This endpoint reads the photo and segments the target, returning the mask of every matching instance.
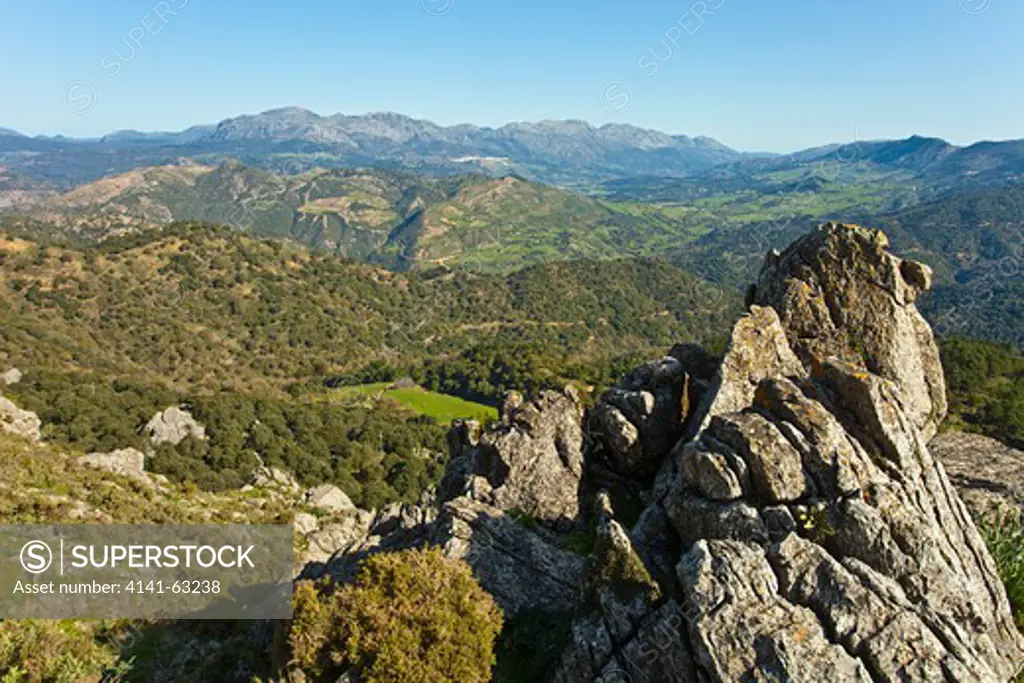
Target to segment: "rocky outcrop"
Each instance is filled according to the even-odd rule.
[[[486,431],[475,421],[456,422],[449,436],[451,457],[436,497],[428,493],[417,505],[393,504],[375,514],[349,507],[332,487],[319,487],[306,493],[305,504],[333,513],[328,519],[297,518],[308,531],[301,572],[307,578],[328,574],[342,581],[352,579],[361,560],[369,554],[431,544],[442,548],[446,555],[469,563],[482,587],[493,595],[508,617],[523,609],[570,610],[580,603],[585,559],[565,549],[557,530],[568,531],[576,525],[583,466],[583,408],[579,397],[571,387],[561,392],[545,391],[529,402],[513,392],[504,403],[501,422]]]
[[[522,609],[533,608],[554,611],[570,610],[579,603],[585,560],[577,554],[559,548],[550,536],[517,522],[515,518],[499,509],[465,498],[460,498],[446,504],[441,510],[430,541],[442,548],[447,556],[464,560],[471,566],[478,581],[492,595],[507,617],[513,616]]]
[[[615,387],[609,390],[602,396],[594,410],[590,424],[590,437],[603,447],[602,452],[612,470],[635,478],[652,479],[668,452],[681,436],[684,418],[689,414],[694,390],[691,379],[678,359],[669,356],[658,361],[647,363],[632,371]]]
[[[186,438],[205,439],[205,427],[196,421],[192,415],[181,407],[171,407],[154,415],[142,430],[154,445],[166,443],[177,445]]]
[[[126,448],[107,453],[92,453],[79,457],[79,462],[89,467],[117,474],[131,478],[149,485],[153,483],[145,469],[145,454],[133,448]]]
[[[5,397],[0,396],[0,430],[26,439],[33,442],[41,441],[41,421],[36,413],[22,409]]]
[[[661,598],[661,592],[625,530],[614,518],[609,496],[603,492],[598,495],[595,505],[596,534],[595,545],[588,559],[583,587],[583,610],[572,626],[570,642],[563,653],[555,681],[568,681],[580,671],[610,671],[618,664],[614,660],[615,652],[633,640],[641,629],[651,621],[650,614]]]
[[[928,444],[947,409],[937,345],[913,302],[931,282],[928,267],[889,255],[881,232],[829,223],[780,254],[770,254],[713,378],[692,354],[682,353],[640,367],[600,399],[587,424],[591,441],[584,445],[582,405],[573,391],[543,393],[531,402],[510,395],[500,425],[486,431],[473,422],[456,424],[450,439],[453,455],[438,494],[441,507],[410,506],[327,543],[349,542],[327,565],[349,569],[364,553],[432,543],[466,562],[510,617],[527,608],[574,613],[569,642],[551,676],[558,683],[593,681],[950,681],[1003,682],[1017,675],[1024,660],[1024,639],[1015,627],[1004,588],[972,518]],[[608,495],[598,494],[593,512],[580,507],[588,487],[605,478],[622,485],[647,505],[631,530],[615,517]],[[594,548],[585,559],[572,551],[566,531],[595,528]]]
[[[888,240],[882,231],[831,223],[790,246],[781,254],[769,254],[752,296],[754,303],[776,309],[794,350],[808,368],[815,362],[835,357],[893,382],[899,387],[908,417],[928,440],[933,436],[947,411],[943,370],[930,328],[913,303],[931,284],[931,270],[926,265],[901,259],[887,252]]]
[[[306,535],[306,548],[301,557],[304,564],[312,563],[326,567],[334,558],[349,552],[366,544],[373,525],[374,517],[372,512],[354,509],[322,523],[314,517],[313,519],[296,516],[296,531],[302,533],[302,529],[312,528]]]
[[[392,504],[376,514],[356,509],[324,520],[306,535],[300,570],[304,577],[317,577],[327,574],[341,581],[351,580],[356,574],[360,561],[370,554],[429,545],[440,547],[447,556],[463,560],[471,566],[478,581],[495,599],[508,618],[525,609],[570,610],[580,603],[585,561],[583,557],[562,548],[554,533],[524,522],[516,515],[461,495],[435,509],[429,505]],[[311,521],[297,515],[296,522],[311,526]]]
[[[736,324],[727,353],[686,435],[663,463],[649,495],[652,501],[630,536],[638,551],[670,599],[642,614],[632,614],[626,630],[580,610],[556,681],[597,681],[613,672],[615,680],[1004,681],[1014,676],[1024,661],[1024,641],[1013,624],[1006,595],[979,533],[945,473],[926,446],[946,408],[937,348],[912,302],[928,283],[927,268],[889,256],[880,232],[830,224],[767,259],[748,314]],[[647,630],[674,617],[677,628],[662,633],[674,660],[671,676],[653,668],[669,656],[643,639]],[[662,571],[672,556],[663,525],[666,519],[678,541],[674,577]]]
[[[723,360],[705,397],[705,403],[699,412],[702,419],[694,424],[699,428],[707,427],[711,419],[716,415],[734,412],[749,405],[759,384],[767,378],[778,376],[803,376],[805,373],[799,360],[790,347],[776,312],[772,308],[754,306],[733,328],[730,351]]]
[[[7,385],[11,385],[16,384],[21,381],[23,375],[19,369],[15,368],[11,368],[5,372],[0,374],[0,382],[1,382]]]
[[[308,490],[305,494],[305,503],[309,506],[330,513],[353,512],[357,508],[351,500],[339,487],[329,484],[324,484]]]
[[[998,514],[1019,516],[1024,509],[1024,452],[1005,445],[993,439],[981,435],[961,432],[946,432],[938,436],[929,443],[929,449],[942,463],[951,481],[976,520],[990,518]]]
[[[319,528],[319,521],[315,515],[305,512],[299,512],[294,515],[293,522],[294,531],[301,536],[307,536]],[[317,558],[307,558],[307,561],[313,561]],[[320,558],[319,561],[323,561],[324,558]]]
[[[820,681],[871,681],[872,677],[862,662],[839,643],[831,641],[825,626],[811,609],[789,600],[783,595],[766,553],[759,545],[734,541],[701,540],[683,557],[678,566],[679,580],[686,589],[687,603],[692,609],[687,613],[694,655],[700,670],[716,681],[752,680],[757,675],[763,680]]]
[[[456,425],[449,439],[451,460],[439,490],[441,501],[447,501],[468,493],[480,501],[502,510],[516,510],[538,521],[563,528],[572,525],[579,515],[578,495],[583,472],[583,408],[579,397],[570,386],[564,392],[544,391],[535,399],[526,402],[514,391],[504,402],[501,425],[484,433],[474,421]]]

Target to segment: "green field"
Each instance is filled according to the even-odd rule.
[[[474,419],[482,421],[497,419],[498,413],[496,408],[456,397],[427,390],[417,386],[397,388],[390,388],[393,383],[383,382],[338,388],[331,390],[330,396],[335,399],[351,400],[352,397],[363,396],[371,401],[384,397],[395,400],[416,413],[430,417],[441,423],[449,423],[457,419]]]

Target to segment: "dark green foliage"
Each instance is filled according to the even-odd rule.
[[[206,429],[206,440],[186,439],[178,445],[161,444],[149,460],[147,468],[177,481],[191,481],[207,491],[237,488],[249,482],[259,462],[291,471],[305,486],[334,481],[358,504],[371,509],[395,500],[415,501],[425,488],[439,480],[445,456],[444,428],[430,420],[382,404],[372,409],[321,402],[313,403],[225,392],[206,395],[187,395],[119,378],[108,383],[93,375],[40,371],[27,373],[21,382],[4,390],[21,405],[38,413],[46,425],[46,437],[84,452],[105,451],[132,446],[143,451],[151,447],[141,429],[158,410],[183,403]]]
[[[1008,346],[961,338],[951,338],[941,342],[942,359],[946,377],[950,404],[950,424],[963,426],[1018,447],[1024,446],[1024,356]]]
[[[3,392],[22,406],[37,413],[44,424],[44,437],[86,452],[108,451],[128,447],[143,449],[147,439],[139,433],[141,428],[156,412],[176,403],[181,397],[161,387],[149,385],[126,378],[109,379],[92,373],[71,373],[39,369],[26,373],[21,382],[5,388]]]
[[[539,683],[548,679],[569,640],[572,621],[572,613],[548,612],[537,610],[523,610],[506,621],[497,643],[497,660],[492,679],[495,683]]]
[[[252,240],[227,230],[181,223],[160,231],[126,236],[83,251],[35,248],[10,256],[0,283],[0,361],[21,367],[70,367],[174,383],[190,391],[275,389],[317,377],[347,377],[356,384],[389,379],[387,368],[409,368],[429,359],[452,359],[476,345],[485,357],[495,348],[538,349],[548,356],[542,364],[586,365],[621,356],[627,350],[648,354],[682,340],[698,341],[726,330],[739,300],[718,290],[710,303],[698,279],[664,263],[632,260],[546,264],[507,277],[441,270],[397,275],[281,243]],[[466,394],[494,395],[492,388],[473,389],[474,377],[464,388]],[[448,383],[439,377],[428,382],[433,387]]]

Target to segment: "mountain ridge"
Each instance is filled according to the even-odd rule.
[[[496,176],[511,174],[572,189],[594,192],[605,182],[654,176],[670,179],[704,178],[712,182],[716,174],[759,172],[819,164],[849,164],[851,160],[874,164],[880,170],[918,173],[927,183],[950,189],[966,175],[973,186],[989,186],[1024,176],[1024,141],[986,141],[965,147],[918,135],[901,140],[879,140],[827,145],[786,154],[741,152],[705,135],[672,134],[615,121],[598,125],[576,119],[509,122],[495,128],[466,123],[444,125],[394,112],[321,115],[299,107],[284,107],[173,131],[119,130],[91,139],[21,135],[15,131],[0,133],[0,165],[63,189],[143,166],[163,165],[171,158],[190,157],[211,165],[234,157],[251,166],[289,175],[322,167],[345,168],[373,167],[440,175],[480,172]]]

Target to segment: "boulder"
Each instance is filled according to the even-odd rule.
[[[295,514],[293,521],[293,525],[295,532],[304,536],[309,534],[318,529],[319,525],[317,517],[307,512],[300,512]]]
[[[41,438],[41,421],[35,413],[20,408],[6,397],[0,396],[0,431],[16,435],[33,442],[39,442]]]
[[[132,478],[147,484],[153,483],[145,471],[145,454],[133,448],[126,448],[107,453],[92,453],[82,456],[78,460],[82,465]]]
[[[143,430],[154,445],[166,443],[177,445],[186,438],[190,437],[202,440],[205,439],[205,427],[196,421],[192,415],[181,407],[171,407],[154,415],[145,426]]]
[[[7,385],[12,385],[21,381],[23,375],[19,369],[15,368],[12,368],[0,375],[0,381]]]
[[[543,523],[562,528],[571,526],[579,515],[578,495],[583,472],[583,408],[579,397],[573,388],[567,387],[563,392],[545,391],[529,402],[514,393],[505,401],[501,423],[483,433],[476,423],[456,423],[449,437],[451,458],[439,491],[440,500],[447,501],[459,497],[471,489],[486,497],[485,502],[501,510],[515,510]],[[488,486],[481,486],[480,477],[486,480]]]
[[[323,484],[306,491],[304,498],[307,505],[329,513],[336,513],[354,511],[356,507],[348,496],[337,486],[329,484]]]

